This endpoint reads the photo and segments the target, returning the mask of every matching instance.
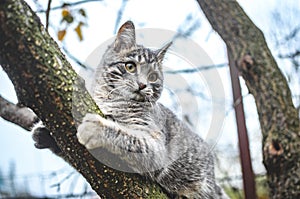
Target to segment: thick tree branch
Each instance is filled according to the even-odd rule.
[[[247,87],[254,97],[256,104],[263,136],[263,147],[264,163],[267,169],[271,198],[298,198],[300,195],[300,132],[298,112],[294,106],[292,100],[291,93],[286,80],[280,70],[267,45],[264,37],[262,33],[248,17],[236,1],[212,0],[197,0],[200,6],[212,26],[219,34],[225,42],[227,46],[229,56],[233,58],[246,83]]]
[[[21,127],[29,131],[33,127],[34,123],[38,121],[38,117],[29,109],[26,107],[21,107],[12,103],[5,99],[0,95],[0,117]]]
[[[108,167],[98,162],[83,146],[78,143],[76,136],[76,126],[87,112],[102,114],[86,90],[84,85],[84,81],[76,74],[59,49],[56,43],[49,35],[42,25],[39,19],[23,0],[0,0],[0,64],[6,72],[13,83],[20,103],[32,109],[36,114],[45,124],[52,134],[63,153],[63,158],[81,173],[87,180],[95,191],[103,198],[167,198],[162,192],[160,187],[144,179],[140,176],[136,174],[125,173]]]

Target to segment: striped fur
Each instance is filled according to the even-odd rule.
[[[132,22],[126,22],[120,29],[114,43],[108,47],[98,68],[97,69],[92,91],[92,95],[98,105],[108,119],[104,119],[94,114],[87,114],[78,129],[77,137],[79,141],[89,149],[104,148],[125,160],[134,171],[147,176],[159,183],[173,198],[222,198],[219,193],[219,187],[215,184],[213,158],[208,146],[198,135],[193,132],[169,110],[157,102],[163,89],[163,81],[162,62],[165,54],[171,43],[156,51],[151,50],[135,43],[135,31]]]

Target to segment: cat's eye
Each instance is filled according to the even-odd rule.
[[[151,82],[155,82],[158,78],[158,74],[156,73],[150,73],[148,77],[148,81]]]
[[[125,63],[125,68],[128,72],[132,73],[136,72],[136,64],[133,62],[129,62]]]

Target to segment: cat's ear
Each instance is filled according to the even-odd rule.
[[[172,44],[174,42],[170,42],[165,45],[160,49],[156,51],[156,55],[158,59],[159,62],[162,62],[166,53],[168,49]]]
[[[120,52],[122,50],[128,50],[135,46],[136,46],[135,28],[133,23],[131,21],[127,21],[121,26],[118,32],[116,39],[114,43],[114,49],[116,52]]]

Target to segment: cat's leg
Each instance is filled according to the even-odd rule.
[[[106,119],[96,114],[87,114],[84,118],[82,124],[78,128],[77,137],[80,143],[84,145],[88,149],[93,149],[103,147],[110,151],[112,153],[123,156],[130,161],[137,161],[141,160],[150,167],[157,167],[157,164],[162,164],[165,162],[166,156],[165,138],[162,132],[151,130],[132,130],[117,124],[117,123]]]
[[[82,124],[78,128],[77,137],[80,143],[84,145],[88,149],[92,149],[100,147],[107,147],[107,145],[112,145],[116,146],[116,152],[119,150],[125,150],[135,152],[139,152],[146,153],[150,151],[157,150],[161,150],[165,148],[164,143],[164,136],[161,132],[153,130],[154,131],[148,130],[137,130],[129,129],[125,127],[120,125],[113,121],[105,119],[97,114],[87,114],[84,118]]]
[[[35,142],[34,146],[39,149],[49,149],[54,153],[59,156],[60,156],[62,152],[60,148],[58,146],[56,142],[52,136],[51,137],[51,132],[43,125],[41,121],[40,121],[33,127],[32,132],[32,137]]]

